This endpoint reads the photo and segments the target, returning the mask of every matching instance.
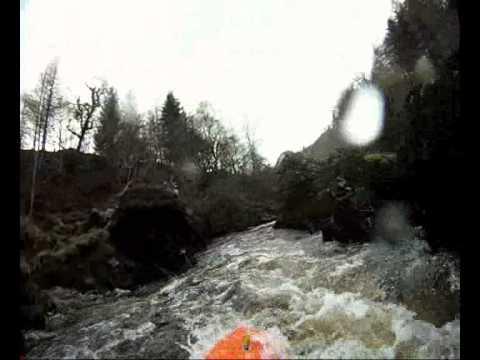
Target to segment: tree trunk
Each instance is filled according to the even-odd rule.
[[[53,109],[52,104],[55,89],[56,73],[56,63],[53,68],[49,66],[46,71],[42,74],[40,92],[37,112],[37,121],[36,119],[33,147],[33,160],[32,179],[30,197],[30,206],[28,216],[32,218],[34,210],[35,190],[37,173],[41,159],[41,154],[37,148],[39,144],[42,131],[42,126],[43,124],[43,138],[41,147],[42,151],[45,151],[46,142],[48,130],[48,120]],[[44,122],[42,123],[42,118]]]
[[[49,119],[51,115],[52,107],[53,96],[55,83],[55,77],[54,77],[50,80],[51,82],[49,85],[48,96],[46,104],[46,108],[43,127],[42,152],[43,151],[45,151],[46,142],[47,138],[48,130]]]
[[[82,127],[77,146],[77,151],[80,152],[82,147],[85,136],[86,130],[86,126]]]
[[[34,139],[33,150],[33,158],[32,175],[32,179],[30,195],[30,203],[28,217],[32,218],[33,214],[33,209],[34,205],[35,193],[36,178],[39,160],[39,153],[37,149],[36,150],[38,140],[40,133],[40,125],[41,125],[39,120],[37,120],[35,127]]]

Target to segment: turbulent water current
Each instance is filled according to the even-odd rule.
[[[166,282],[153,284],[132,292],[118,290],[109,294],[82,294],[59,288],[50,290],[57,300],[59,311],[48,318],[46,331],[31,331],[25,334],[29,348],[27,358],[184,358],[201,359],[216,342],[240,324],[249,325],[268,332],[285,358],[460,358],[459,276],[458,259],[446,254],[431,255],[422,241],[413,239],[399,244],[372,243],[343,246],[336,242],[323,242],[321,234],[310,234],[288,230],[275,230],[270,223],[246,231],[219,238],[197,257],[197,264],[187,272]]]

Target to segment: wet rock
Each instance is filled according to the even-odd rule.
[[[27,333],[24,338],[25,344],[25,350],[28,351],[39,344],[40,343],[47,340],[53,339],[56,335],[57,334],[53,332],[39,331],[33,331]]]
[[[334,171],[327,164],[308,159],[299,154],[287,154],[277,168],[280,176],[280,196],[283,200],[283,204],[280,209],[280,215],[274,227],[279,228],[289,228],[301,230],[307,230],[312,233],[322,230],[324,241],[335,240],[344,243],[369,241],[369,232],[371,225],[370,219],[372,211],[366,211],[365,205],[369,199],[361,201],[361,196],[357,196],[353,186],[349,185],[346,179],[340,176],[334,177]]]
[[[194,217],[188,214],[186,206],[180,201],[175,193],[161,187],[145,186],[137,186],[127,190],[120,200],[119,205],[113,216],[109,229],[112,242],[123,255],[137,262],[175,272],[187,267],[191,259],[193,263],[193,254],[205,246],[205,239],[202,234],[199,224]]]
[[[420,250],[416,250],[413,245],[421,241],[411,240],[412,244],[399,244],[395,247],[391,246],[380,251],[373,251],[367,261],[369,271],[377,274],[377,286],[385,292],[385,299],[390,302],[401,304],[417,314],[417,319],[425,320],[439,327],[450,321],[454,320],[460,311],[460,298],[458,289],[450,285],[453,280],[459,272],[459,268],[454,257],[443,253],[430,257],[429,252],[421,250],[421,244],[417,245]],[[386,252],[393,253],[395,256],[385,256]]]
[[[62,328],[66,326],[68,322],[68,319],[66,315],[59,313],[57,313],[47,318],[46,325],[46,330],[53,331],[55,331]]]
[[[123,289],[116,288],[113,292],[115,297],[119,297],[124,296],[131,294],[131,291],[127,289]]]
[[[45,319],[47,312],[56,308],[50,297],[32,280],[30,267],[25,260],[23,254],[21,254],[22,264],[21,269],[19,302],[20,308],[20,327],[23,329],[45,329]]]

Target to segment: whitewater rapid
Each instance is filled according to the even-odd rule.
[[[125,357],[162,357],[166,354],[154,353],[171,345],[192,359],[200,359],[221,338],[240,325],[249,325],[268,332],[286,358],[460,358],[460,317],[451,300],[458,297],[460,285],[458,268],[450,258],[430,254],[422,241],[413,239],[395,247],[380,243],[343,246],[336,242],[323,243],[321,234],[310,234],[288,230],[276,230],[269,223],[244,232],[232,234],[214,241],[207,250],[197,255],[197,264],[187,272],[143,294],[131,292],[105,304],[100,300],[83,311],[77,322],[56,327],[30,350],[30,357],[80,358]],[[161,333],[168,322],[174,322],[178,337],[167,338]],[[427,292],[424,288],[436,282],[440,283]],[[443,268],[445,276],[434,281],[438,276]],[[158,342],[163,342],[164,347],[157,349]]]

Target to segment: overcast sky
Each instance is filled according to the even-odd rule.
[[[130,89],[134,92],[140,112],[163,102],[168,91],[173,91],[187,112],[193,112],[201,101],[209,101],[225,124],[239,131],[247,121],[255,128],[262,152],[272,163],[285,150],[297,151],[313,142],[331,121],[331,112],[340,93],[357,74],[370,72],[373,59],[373,46],[382,42],[391,9],[391,0],[334,0],[117,0],[21,0],[21,90],[29,90],[36,85],[41,71],[55,56],[59,56],[59,77],[70,96],[84,95],[84,82],[102,78],[118,89],[122,98]]]

